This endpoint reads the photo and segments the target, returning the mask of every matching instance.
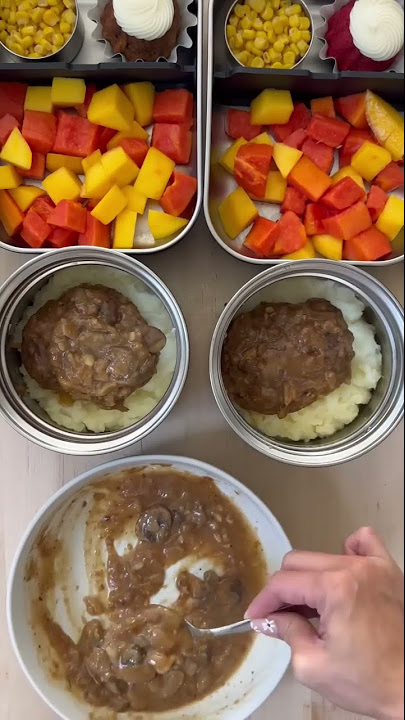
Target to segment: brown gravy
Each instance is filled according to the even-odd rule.
[[[162,467],[130,469],[93,484],[93,499],[87,518],[85,538],[85,558],[91,595],[83,598],[83,619],[76,642],[55,621],[49,597],[62,580],[57,570],[68,563],[68,557],[62,558],[60,545],[50,530],[45,529],[37,542],[27,569],[27,581],[34,581],[37,590],[33,605],[33,624],[37,637],[44,639],[52,655],[52,673],[93,706],[108,708],[116,713],[130,711],[162,711],[181,707],[203,697],[221,687],[237,669],[251,646],[250,634],[219,640],[193,640],[183,622],[184,617],[199,627],[215,627],[241,620],[248,605],[265,583],[265,563],[259,540],[234,504],[219,491],[213,480]],[[175,582],[177,589],[171,609],[153,603],[152,598],[165,587],[166,569],[180,562]],[[204,570],[204,559],[212,569],[195,574],[200,563]],[[83,506],[83,497],[76,500]]]

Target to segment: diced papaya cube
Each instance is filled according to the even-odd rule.
[[[33,152],[37,152],[45,155],[53,150],[56,136],[57,124],[56,118],[53,114],[26,110],[24,116],[24,120],[22,128],[22,135],[26,140]]]
[[[77,176],[67,169],[62,167],[43,180],[43,186],[46,191],[56,206],[61,200],[78,200],[80,197],[82,186]]]
[[[316,257],[315,249],[313,243],[311,239],[307,239],[305,246],[299,250],[285,255],[283,257],[284,260],[297,260],[312,259]]]
[[[22,185],[19,187],[14,189],[10,189],[9,193],[13,199],[17,204],[22,212],[26,212],[31,206],[35,201],[36,199],[45,195],[45,191],[42,189],[35,186],[26,185]]]
[[[221,204],[218,210],[220,219],[222,223],[225,233],[232,239],[234,239],[253,222],[258,215],[258,211],[255,205],[243,188],[239,187],[228,196]]]
[[[374,261],[390,254],[392,250],[390,243],[385,235],[374,226],[359,234],[350,240],[345,242],[344,249],[344,259],[354,261]]]
[[[392,241],[394,241],[404,225],[404,201],[395,195],[391,195],[377,221],[376,226],[378,229]]]
[[[155,240],[162,240],[168,238],[182,230],[188,223],[187,219],[172,216],[162,212],[154,211],[150,210],[148,216],[148,221],[150,230]]]
[[[49,197],[40,197],[34,201],[32,208],[46,223],[51,213],[52,213],[55,206]]]
[[[367,141],[377,144],[373,136],[370,131],[365,130],[351,129],[342,147],[339,151],[340,166],[341,168],[349,166],[353,156],[362,145]]]
[[[135,114],[135,120],[143,127],[150,125],[153,121],[153,112],[155,96],[155,88],[153,84],[149,82],[139,82],[127,84],[122,88],[133,105]]]
[[[285,197],[281,209],[281,213],[285,213],[289,211],[294,212],[298,216],[303,216],[306,208],[307,200],[306,196],[299,190],[293,187],[287,187]]]
[[[45,168],[46,158],[43,154],[33,151],[32,156],[32,164],[30,169],[28,170],[19,169],[19,174],[24,178],[34,179],[39,180],[43,180],[45,176]]]
[[[366,181],[371,182],[391,161],[391,155],[386,149],[373,143],[366,141],[352,158],[351,163],[352,166]]]
[[[90,105],[92,98],[97,91],[96,85],[89,84],[91,85],[87,85],[86,90],[84,102],[76,106],[75,107],[76,111],[79,116],[83,118],[87,118],[88,109]]]
[[[103,224],[108,225],[127,207],[127,200],[125,195],[117,185],[114,185],[111,189],[96,206],[93,210],[91,214]]]
[[[298,150],[302,150],[302,147],[308,136],[305,129],[298,129],[294,131],[294,132],[287,136],[285,140],[283,141],[285,145],[294,148]]]
[[[392,162],[380,172],[374,180],[374,184],[379,187],[387,193],[395,190],[404,185],[404,169],[400,167],[397,163]]]
[[[366,193],[351,177],[346,177],[331,187],[322,198],[322,203],[326,205],[333,210],[340,211],[347,208],[366,197]]]
[[[322,142],[333,148],[337,148],[341,146],[346,138],[350,130],[350,125],[336,118],[328,118],[318,115],[312,117],[307,129],[308,134],[315,142]]]
[[[108,180],[112,185],[116,184],[120,187],[123,187],[134,182],[138,176],[139,172],[139,168],[135,164],[128,156],[121,146],[109,151],[102,155],[101,162]]]
[[[115,224],[113,238],[113,249],[133,249],[137,218],[137,213],[126,208],[120,213],[116,219]]]
[[[49,113],[53,113],[52,92],[51,87],[31,86],[27,88],[24,107],[25,110],[29,110]]]
[[[127,204],[126,209],[137,213],[141,215],[144,213],[146,207],[147,201],[146,196],[139,192],[131,185],[125,187],[123,187],[122,190],[127,200]]]
[[[276,238],[273,250],[274,255],[284,255],[299,251],[307,244],[307,237],[303,223],[294,212],[287,211],[278,223],[275,233]]]
[[[0,119],[0,146],[3,146],[6,142],[14,128],[20,128],[20,124],[17,119],[13,115],[8,114]]]
[[[323,97],[311,100],[311,110],[314,115],[318,114],[326,117],[335,118],[336,116],[335,108],[333,99],[330,95],[325,97]]]
[[[153,115],[154,122],[159,123],[165,123],[182,124],[189,128],[193,126],[193,117],[194,99],[192,93],[185,89],[170,89],[156,94],[154,102]]]
[[[388,196],[386,192],[379,187],[375,185],[373,185],[370,190],[367,201],[367,207],[370,213],[373,223],[377,221],[381,214],[388,200]]]
[[[334,162],[334,149],[321,142],[316,142],[310,138],[307,138],[302,146],[302,151],[304,155],[312,160],[320,169],[328,174],[330,173]]]
[[[247,192],[259,199],[263,199],[265,195],[267,180],[270,168],[274,148],[270,145],[262,145],[254,143],[249,143],[240,147],[236,157],[234,169],[234,176],[237,183]]]
[[[269,257],[273,251],[275,240],[274,232],[277,226],[276,223],[266,218],[258,217],[254,223],[244,242],[244,246],[253,252],[257,257],[262,258]]]
[[[107,149],[110,150],[114,148],[119,146],[124,139],[135,139],[147,141],[149,137],[148,133],[144,129],[140,124],[134,121],[131,125],[129,130],[119,132],[113,135],[107,142]]]
[[[160,200],[166,188],[175,167],[175,162],[155,148],[150,148],[135,183],[135,189],[151,199]]]
[[[316,203],[324,194],[332,184],[332,179],[308,158],[304,156],[300,159],[291,172],[288,179],[290,184],[301,191],[312,201]]]
[[[79,203],[69,200],[61,200],[56,206],[48,218],[48,224],[59,227],[79,233],[84,233],[86,226],[86,211]]]
[[[230,108],[227,113],[226,132],[228,136],[236,140],[244,139],[245,141],[250,142],[262,133],[262,125],[257,125],[253,126],[251,123],[251,119],[250,112],[248,111],[239,110]]]
[[[339,239],[346,240],[350,240],[361,232],[370,228],[372,223],[370,214],[365,204],[361,201],[340,213],[323,220],[323,224],[325,232]]]
[[[343,167],[332,176],[332,180],[334,185],[336,184],[346,177],[350,177],[358,184],[360,188],[365,189],[363,178],[350,166]]]
[[[26,170],[30,170],[32,163],[32,152],[27,142],[18,128],[14,128],[10,134],[0,154],[0,159],[7,163],[13,164],[17,167]]]
[[[368,123],[366,113],[366,92],[345,97],[340,98],[336,100],[336,108],[339,114],[353,126],[358,129],[368,129]]]
[[[233,143],[223,155],[219,161],[223,168],[232,174],[233,174],[234,170],[235,160],[238,152],[240,148],[243,145],[247,144],[247,141],[241,137]]]
[[[312,238],[315,249],[319,254],[326,258],[339,261],[342,260],[343,252],[343,240],[339,239],[327,234],[319,234],[321,235],[316,235]]]
[[[12,237],[21,230],[24,219],[24,215],[14,200],[6,190],[0,190],[0,220],[8,237]]]
[[[283,177],[287,178],[291,171],[297,164],[303,154],[301,151],[280,143],[276,143],[274,146],[273,155],[274,160]]]
[[[368,123],[372,131],[377,139],[391,155],[394,161],[400,161],[404,154],[404,117],[391,105],[370,91],[366,91],[366,111]]]
[[[264,200],[271,203],[280,204],[283,202],[286,194],[287,186],[287,181],[278,170],[274,171],[270,171],[268,175],[265,194]]]
[[[31,208],[28,212],[24,220],[21,232],[21,235],[24,241],[33,248],[37,249],[42,247],[51,232],[51,227]]]
[[[282,142],[293,133],[298,130],[305,130],[310,122],[311,114],[307,107],[302,103],[298,103],[293,106],[293,110],[287,123],[283,121],[272,125],[271,130],[278,142]],[[288,96],[283,96],[283,100],[289,108],[289,103]]]
[[[84,158],[89,156],[97,149],[99,140],[99,131],[98,127],[87,119],[72,115],[62,111],[58,111],[58,124],[56,136],[53,148],[53,152],[57,154],[80,157]]]
[[[326,206],[319,204],[308,204],[305,211],[304,222],[305,229],[308,236],[313,236],[322,234],[324,231],[323,221],[328,217],[330,217],[331,213]]]
[[[160,201],[160,204],[165,213],[174,216],[181,216],[194,197],[197,191],[197,181],[194,177],[175,171]]]
[[[252,101],[251,106],[251,124],[255,126],[286,124],[288,123],[294,110],[294,107],[290,91],[285,90],[269,89],[264,89],[259,96]]]
[[[80,157],[70,156],[52,153],[48,153],[46,160],[46,168],[50,174],[63,167],[78,175],[83,174],[83,159]]]
[[[144,161],[149,150],[149,146],[145,140],[141,140],[136,138],[125,138],[120,141],[118,146],[123,148],[126,153],[137,166],[139,168],[141,167]]]
[[[171,123],[155,123],[153,131],[151,145],[173,160],[178,165],[187,165],[190,161],[192,146],[192,132],[184,125],[179,125]]]
[[[54,77],[53,79],[51,92],[52,100],[52,104],[56,107],[74,107],[77,105],[81,105],[84,103],[86,95],[86,85],[84,80],[82,79],[63,77]]]
[[[93,217],[91,213],[87,211],[86,214],[86,225],[85,232],[80,234],[78,238],[78,245],[87,245],[96,247],[111,248],[111,227],[102,223],[97,219]]]
[[[90,103],[87,116],[89,121],[97,125],[123,132],[130,131],[134,118],[134,108],[131,102],[122,90],[115,84],[101,90],[95,93]]]
[[[101,151],[98,149],[86,158],[82,158],[82,167],[85,174],[86,174],[91,167],[97,163],[101,161],[102,155]]]
[[[87,170],[83,187],[81,193],[81,197],[95,199],[100,199],[111,189],[112,185],[111,181],[108,177],[100,159],[93,165]]]
[[[7,114],[14,116],[20,124],[22,122],[24,113],[24,103],[27,89],[27,85],[22,83],[2,82],[0,84],[0,118],[4,117]]]
[[[54,227],[51,232],[47,239],[46,243],[56,249],[61,249],[66,247],[70,247],[76,245],[78,240],[78,236],[77,232],[58,227]]]
[[[0,190],[6,190],[13,189],[19,187],[22,183],[22,178],[14,167],[10,165],[0,166]]]

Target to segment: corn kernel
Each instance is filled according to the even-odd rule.
[[[32,52],[27,56],[32,59],[37,59],[42,57],[42,55],[38,53],[34,52]]]
[[[281,4],[281,0],[271,0],[271,3],[274,10],[280,9]]]
[[[4,20],[0,20],[0,32],[3,32],[6,28],[6,22],[5,24]]]
[[[305,31],[301,31],[302,35],[302,40],[303,40],[308,43],[310,43],[312,37],[310,32],[303,30]]]
[[[267,41],[267,34],[264,30],[260,30],[256,32],[256,37],[266,39]]]
[[[298,16],[297,15],[293,15],[289,17],[289,24],[291,28],[298,28],[300,23],[300,20]]]
[[[71,26],[67,23],[63,21],[61,21],[60,24],[60,31],[62,34],[66,34],[71,32]]]
[[[250,10],[250,12],[249,17],[252,22],[258,17],[258,13],[254,10]]]
[[[254,41],[254,46],[259,50],[263,51],[267,49],[268,47],[268,42],[266,37],[266,39],[258,37],[256,37]]]
[[[250,29],[252,28],[252,24],[249,18],[247,17],[245,17],[241,20],[240,25],[242,29]]]
[[[272,29],[268,31],[267,36],[268,39],[270,44],[273,44],[275,41],[277,36],[276,35],[273,28]]]
[[[2,0],[1,3],[1,7],[5,9],[10,9],[11,5],[11,0]]]
[[[44,9],[40,8],[35,8],[32,12],[31,16],[33,23],[38,25],[43,19],[44,11]]]
[[[285,15],[285,10],[284,8],[280,8],[280,9],[281,10],[277,11],[277,15],[280,17],[286,16]]]
[[[263,51],[258,49],[253,43],[253,46],[251,50],[251,53],[255,56],[260,57],[263,55]]]
[[[284,33],[280,35],[279,35],[277,39],[280,41],[285,45],[290,43],[290,38]]]
[[[300,52],[296,44],[292,43],[291,42],[287,49],[294,53],[295,57],[299,56],[300,54]]]
[[[298,4],[294,4],[289,7],[286,8],[286,14],[287,16],[300,15],[302,11],[302,7]]]
[[[286,64],[295,64],[296,60],[296,56],[292,51],[288,50],[283,54],[283,63]]]
[[[35,33],[34,38],[34,42],[38,44],[41,40],[43,37],[43,31],[41,30],[39,30]]]
[[[247,0],[247,5],[248,3],[249,7],[255,11],[260,14],[263,13],[266,7],[266,0]]]
[[[239,18],[243,18],[245,15],[243,7],[241,4],[237,3],[234,8],[233,11],[235,15]]]
[[[309,18],[305,17],[301,17],[303,18],[300,18],[300,22],[299,26],[300,30],[309,30],[311,26],[311,22],[310,22]]]
[[[61,16],[61,19],[73,26],[75,25],[76,21],[76,16],[74,12],[70,9],[68,9],[63,12]]]
[[[255,36],[255,34],[254,30],[250,30],[252,29],[248,30],[243,30],[242,35],[243,39],[247,41],[250,40],[254,40]]]
[[[54,32],[54,28],[53,28],[49,26],[45,26],[45,27],[43,30],[43,37],[47,39],[48,40],[53,36]]]
[[[231,37],[235,37],[236,33],[236,29],[234,26],[228,25],[226,29],[226,37],[227,35],[228,41]]]
[[[256,68],[264,68],[265,64],[263,58],[259,57],[255,57],[251,62],[251,65],[249,66]]]
[[[239,19],[237,16],[233,15],[230,16],[228,23],[236,28],[237,28],[239,23]]]
[[[273,69],[285,69],[283,64],[281,62],[277,61],[273,63],[272,62],[271,67]]]
[[[28,37],[33,37],[35,34],[35,28],[32,24],[21,29],[21,35],[23,38]]]
[[[235,38],[233,37],[231,37],[228,42],[229,42],[229,47],[231,50],[232,52],[235,48]]]
[[[284,25],[280,17],[276,17],[272,20],[274,32],[278,35],[282,34],[284,29]]]
[[[28,12],[22,11],[17,11],[16,14],[16,21],[18,26],[23,27],[27,26],[29,24],[30,20],[30,16]]]
[[[2,15],[2,19],[7,22],[9,21],[10,15],[10,10],[6,8],[6,9],[3,10]]]
[[[5,44],[8,37],[8,32],[7,34],[6,30],[2,30],[4,31],[0,31],[0,41],[4,44]]]
[[[235,36],[234,41],[235,45],[235,49],[239,49],[238,50],[242,49],[244,45],[244,42],[241,31],[240,33],[239,31]]]
[[[14,10],[10,10],[9,18],[9,22],[11,25],[15,25],[16,23],[16,13]]]
[[[277,62],[281,62],[282,58],[282,57],[281,53],[277,53],[272,47],[269,51],[269,55],[271,63]]]
[[[253,21],[252,25],[255,30],[261,30],[263,27],[263,21],[260,19],[258,18]]]
[[[64,36],[65,44],[70,41],[70,40],[72,36],[72,32],[68,32],[70,33],[64,33]]]
[[[34,3],[29,0],[25,0],[18,5],[18,10],[20,11],[31,12],[34,8]]]
[[[251,53],[254,46],[253,40],[249,40],[245,43],[245,47],[248,52]]]
[[[277,40],[274,44],[273,47],[276,52],[282,53],[284,50],[284,44],[281,40]]]
[[[53,27],[59,22],[59,18],[53,10],[46,10],[44,13],[43,20],[47,25]],[[65,12],[69,12],[71,11],[67,11]]]
[[[74,0],[63,0],[63,5],[68,9],[75,9],[76,5],[76,1]]]
[[[302,35],[301,31],[296,28],[291,28],[289,32],[289,35],[292,41],[296,44],[302,39]]]
[[[269,21],[273,19],[274,15],[274,11],[269,2],[268,2],[266,6],[266,8],[262,14],[262,17],[264,21]]]
[[[283,8],[290,7],[292,4],[291,0],[281,0],[281,7]]]
[[[48,1],[46,0],[38,0],[37,5],[38,3],[38,7],[47,8],[48,6]]]
[[[309,47],[308,43],[303,40],[301,40],[297,43],[297,47],[299,51],[299,52],[302,56],[306,54],[308,52],[309,48]]]
[[[29,36],[27,36],[22,39],[22,43],[21,43],[24,48],[24,49],[28,50],[32,48],[34,46],[34,42],[33,37]]]
[[[18,43],[11,43],[9,47],[10,50],[16,54],[21,56],[25,56],[25,51],[22,45]]]
[[[236,57],[237,59],[242,65],[247,66],[247,65],[249,61],[249,54],[246,50],[236,54]]]

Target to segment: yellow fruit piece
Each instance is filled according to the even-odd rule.
[[[290,173],[301,158],[303,154],[302,151],[290,147],[282,143],[277,143],[274,145],[273,158],[283,177],[287,178]]]
[[[148,216],[148,221],[150,230],[155,240],[162,240],[170,237],[174,235],[184,228],[188,224],[188,220],[168,214],[162,212],[150,210]]]
[[[155,95],[155,88],[153,84],[149,82],[140,82],[128,84],[123,87],[124,92],[131,102],[134,108],[135,115],[135,119],[140,126],[144,127],[151,124],[153,120],[153,110]]]
[[[371,182],[392,160],[391,154],[383,147],[377,145],[367,140],[352,157],[351,164],[355,171],[359,173],[366,181]]]
[[[287,181],[278,170],[274,171],[270,171],[268,176],[266,189],[265,196],[264,200],[271,203],[282,204],[284,200],[287,188]]]
[[[133,121],[129,130],[125,131],[119,132],[108,142],[107,147],[108,150],[118,147],[121,140],[129,138],[148,140],[149,136],[147,132],[141,126],[137,121]]]
[[[75,174],[64,167],[62,167],[44,179],[42,182],[43,187],[46,191],[56,206],[61,200],[78,200],[80,197],[82,186],[79,180]]]
[[[90,168],[96,164],[97,163],[101,161],[102,155],[101,151],[99,149],[95,151],[92,154],[86,158],[82,159],[82,163],[83,171],[86,174]]]
[[[92,211],[91,214],[103,224],[107,225],[113,221],[127,206],[127,200],[120,188],[115,184],[100,201]]]
[[[391,195],[388,200],[383,211],[377,221],[376,226],[380,231],[388,237],[391,242],[394,241],[404,225],[404,201],[395,195]]]
[[[253,143],[258,144],[273,145],[273,143],[270,137],[267,132],[263,132],[252,140]]]
[[[28,185],[22,185],[14,189],[10,189],[9,192],[12,197],[22,212],[26,212],[31,206],[36,199],[45,195],[46,194],[44,190],[40,188],[34,186]]]
[[[338,182],[346,177],[350,177],[352,179],[365,191],[365,187],[364,182],[360,174],[355,171],[351,166],[347,166],[342,168],[338,171],[332,176],[333,184],[337,184]]]
[[[160,200],[165,190],[176,164],[171,159],[155,148],[150,148],[142,166],[134,186],[137,191],[140,192],[150,199]]]
[[[258,215],[258,211],[255,205],[243,188],[239,187],[226,198],[220,205],[218,210],[220,219],[222,223],[225,233],[233,240],[254,221]]]
[[[32,163],[32,151],[18,128],[14,128],[4,146],[0,154],[0,159],[7,163],[9,163],[25,170],[30,170]]]
[[[77,175],[81,175],[83,172],[83,160],[81,157],[67,156],[66,155],[49,153],[46,159],[46,168],[48,172],[52,173],[59,169],[64,167],[72,172]]]
[[[339,261],[342,260],[343,254],[343,241],[328,234],[321,234],[313,237],[312,239],[316,251],[321,255],[326,258]]]
[[[51,87],[29,86],[26,93],[24,109],[26,110],[43,112],[48,113],[53,113],[53,107],[51,95]]]
[[[116,218],[113,239],[113,249],[131,249],[133,248],[135,233],[137,218],[137,213],[126,207]]]
[[[404,155],[404,117],[392,106],[381,98],[370,91],[366,91],[366,110],[367,120],[372,131],[378,140],[390,153],[394,161],[400,161]]]
[[[220,159],[219,162],[224,169],[233,175],[236,157],[239,150],[242,146],[247,144],[247,141],[243,138],[238,139],[234,141],[234,142],[228,149]]]
[[[84,103],[86,92],[86,85],[84,80],[75,78],[54,77],[52,85],[52,102],[55,107],[73,107]]]
[[[312,240],[308,239],[304,247],[297,251],[283,256],[283,260],[297,260],[312,259],[316,257],[315,249]]]
[[[141,193],[136,190],[133,186],[130,185],[121,189],[127,199],[127,209],[142,215],[145,210],[147,202],[147,197]]]
[[[101,159],[87,169],[85,178],[85,182],[82,189],[81,196],[82,198],[101,199],[112,188],[112,184],[107,176],[101,161]]]
[[[290,118],[294,108],[291,93],[285,90],[265,89],[258,97],[254,99],[251,105],[251,124],[256,125],[287,124]]]
[[[126,153],[121,146],[120,146],[109,151],[102,155],[101,162],[108,180],[113,185],[118,185],[119,187],[123,187],[134,182],[138,176],[139,172],[139,168]]]
[[[123,91],[115,84],[96,92],[91,101],[88,111],[88,118],[90,122],[122,132],[126,132],[130,131],[134,120],[134,109],[132,104]]]
[[[15,167],[9,165],[0,166],[0,190],[6,190],[13,189],[19,187],[22,183],[23,179],[18,173]]]

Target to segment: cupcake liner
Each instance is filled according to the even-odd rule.
[[[188,9],[193,0],[177,0],[180,11],[181,27],[176,47],[173,49],[169,58],[159,58],[171,63],[177,63],[179,48],[184,48],[191,49],[193,42],[188,30],[197,25],[197,16]],[[114,53],[110,44],[103,36],[103,31],[101,23],[101,16],[109,0],[98,0],[97,5],[88,11],[88,18],[96,24],[95,28],[92,34],[92,38],[105,45],[105,57],[106,61],[120,58],[123,62],[127,62],[122,53]],[[141,58],[135,62],[144,62]]]
[[[336,58],[329,54],[329,47],[325,36],[328,30],[330,18],[350,2],[350,0],[334,0],[332,4],[325,5],[320,8],[320,15],[323,20],[323,24],[316,30],[315,35],[324,43],[319,55],[321,60],[330,60],[334,62],[333,72],[338,74],[339,70],[337,63]],[[404,47],[399,56],[394,60],[389,72],[402,73],[404,72]],[[399,0],[399,4],[404,8],[404,0]]]

